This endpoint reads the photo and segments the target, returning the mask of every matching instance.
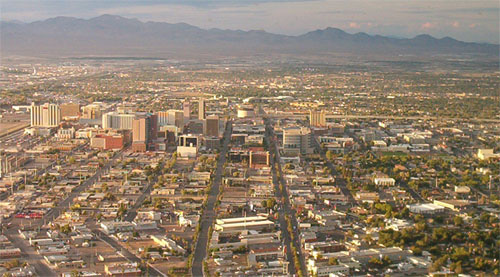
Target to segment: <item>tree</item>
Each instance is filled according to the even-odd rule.
[[[459,227],[463,225],[464,222],[462,217],[458,216],[455,216],[453,220],[454,220],[454,224]]]
[[[69,224],[65,224],[67,225],[60,226],[60,232],[61,232],[65,234],[69,234],[71,231],[71,226],[70,228]]]
[[[330,257],[332,258],[329,258],[329,265],[338,265],[339,263],[338,259],[334,257]]]
[[[123,204],[120,204],[120,206],[117,213],[117,217],[119,218],[123,218],[123,217],[127,211],[127,207]]]
[[[460,274],[463,272],[462,266],[462,262],[460,261],[453,263],[450,265],[450,270],[454,271],[455,273]]]
[[[269,198],[266,202],[267,208],[271,209],[272,208],[276,205],[276,199],[274,198]]]
[[[378,258],[374,257],[370,259],[368,263],[369,263],[370,267],[381,268],[384,266],[382,261]]]
[[[327,160],[332,161],[334,158],[335,157],[332,151],[328,150],[325,155],[326,155]]]

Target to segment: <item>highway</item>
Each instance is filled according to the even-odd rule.
[[[191,271],[191,275],[196,277],[200,276],[204,276],[203,267],[203,262],[206,257],[209,237],[208,234],[209,229],[213,224],[216,217],[215,206],[220,191],[220,187],[222,179],[223,167],[225,163],[232,131],[232,122],[228,120],[223,138],[223,144],[220,152],[214,177],[210,191],[207,197],[206,206],[200,219],[201,225],[201,229],[195,247]]]
[[[281,214],[289,215],[293,228],[294,238],[293,243],[296,247],[300,262],[301,270],[304,276],[307,276],[308,271],[307,270],[300,240],[299,226],[296,218],[295,211],[291,207],[290,200],[288,192],[288,188],[284,179],[280,161],[280,155],[277,143],[277,138],[274,132],[274,128],[270,124],[269,119],[265,118],[266,126],[266,137],[270,138],[274,142],[268,146],[275,148],[274,149],[275,157],[277,166],[274,171],[274,175],[278,171],[281,178],[277,178],[277,182],[275,184],[279,198],[284,200],[282,204],[283,209],[279,211],[281,216]],[[291,245],[292,240],[288,230],[286,222],[284,222],[285,228],[280,219],[281,230],[284,235],[284,239],[288,246],[287,247],[290,251],[287,251],[287,255],[290,263],[290,274],[295,274],[297,271],[293,259],[293,253],[291,253]],[[280,189],[279,183],[283,185],[284,189],[282,192]],[[273,177],[273,182],[275,181]]]

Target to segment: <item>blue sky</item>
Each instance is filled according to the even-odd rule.
[[[0,0],[0,20],[16,20],[31,22],[57,16],[70,16],[82,18],[89,18],[105,14],[110,14],[139,19],[143,21],[157,21],[173,23],[183,22],[203,28],[212,28],[254,30],[264,30],[275,33],[294,35],[301,34],[312,30],[329,27],[336,27],[352,33],[361,32],[402,37],[411,37],[424,33],[439,37],[449,36],[466,41],[499,43],[499,1],[480,0],[299,0],[180,0],[63,0]]]

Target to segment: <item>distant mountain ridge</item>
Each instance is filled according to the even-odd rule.
[[[387,37],[362,33],[350,34],[334,27],[316,30],[297,36],[282,35],[259,31],[224,30],[220,29],[203,29],[184,23],[142,22],[136,19],[131,19],[113,15],[104,15],[87,20],[69,17],[57,17],[31,23],[7,22],[0,22],[1,51],[3,55],[21,55],[54,57],[101,56],[116,56],[121,55],[174,58],[179,56],[188,57],[221,56],[289,55],[313,55],[346,53],[364,55],[376,54],[387,55],[403,55],[468,54],[499,55],[499,45],[483,43],[471,43],[459,41],[449,37],[438,39],[428,35],[420,35],[410,39]]]

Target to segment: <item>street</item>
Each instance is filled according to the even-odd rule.
[[[270,124],[269,119],[265,119],[266,127],[267,137],[272,138],[274,144],[269,146],[273,148],[273,149],[278,167],[273,171],[275,175],[277,170],[280,177],[275,184],[280,199],[284,199],[283,210],[280,214],[289,215],[293,228],[292,232],[294,233],[294,239],[293,243],[296,247],[298,254],[302,273],[307,277],[307,269],[302,251],[300,240],[299,228],[297,220],[295,215],[295,211],[291,207],[289,199],[288,190],[283,175],[280,160],[280,156],[279,151],[276,140],[276,136],[274,132],[274,128]],[[285,244],[288,240],[287,254],[290,264],[290,273],[294,275],[297,271],[294,263],[292,259],[293,255],[291,252],[291,235],[289,234],[286,221],[283,226],[280,221],[281,229],[284,234]],[[279,185],[282,184],[284,188],[282,192]]]
[[[203,276],[203,262],[206,257],[209,237],[208,233],[209,229],[213,224],[215,219],[215,205],[220,191],[221,179],[222,181],[223,166],[225,162],[232,131],[232,123],[230,120],[226,126],[225,132],[224,132],[222,149],[220,152],[216,170],[211,189],[207,197],[207,203],[203,213],[200,218],[201,228],[195,248],[191,271],[192,276]]]

